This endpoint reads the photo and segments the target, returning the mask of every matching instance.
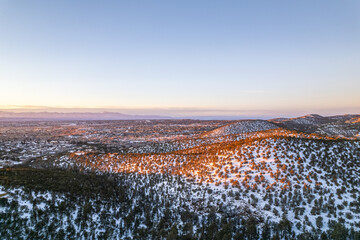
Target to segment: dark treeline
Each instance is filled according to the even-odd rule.
[[[295,233],[291,222],[287,220],[285,214],[280,222],[274,223],[247,209],[232,209],[224,201],[228,196],[221,195],[222,200],[217,201],[211,189],[202,187],[193,183],[188,183],[177,177],[165,175],[107,174],[86,173],[70,170],[18,168],[0,169],[0,183],[8,194],[0,199],[0,239],[190,239],[335,239],[359,239],[359,233],[345,228],[341,222],[332,222],[329,231],[323,233],[315,228],[313,232]],[[202,197],[206,194],[206,198],[214,199],[207,201]],[[196,199],[192,196],[201,196]]]

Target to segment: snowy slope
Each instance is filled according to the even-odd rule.
[[[360,131],[360,115],[346,115],[330,116],[326,117],[315,114],[312,114],[304,116],[295,118],[283,119],[273,119],[269,121],[276,124],[281,127],[293,130],[300,131],[308,133],[315,133],[333,137],[335,136],[340,137],[353,138],[357,136]]]
[[[96,156],[78,155],[74,154],[69,157],[59,160],[56,165],[64,167],[73,166],[81,166],[93,171],[118,173],[165,174],[178,175],[196,182],[211,186],[215,189],[222,189],[228,187],[240,192],[243,199],[261,212],[266,220],[279,222],[284,214],[294,225],[294,232],[299,233],[305,230],[310,231],[314,228],[319,228],[323,231],[327,231],[332,223],[341,217],[348,228],[360,229],[360,143],[356,141],[342,141],[287,137],[268,137],[256,139],[246,139],[235,142],[221,143],[165,154],[160,154],[130,155],[132,156],[101,154]]]
[[[211,137],[228,135],[233,134],[239,134],[253,132],[261,131],[279,128],[279,127],[272,123],[262,120],[244,120],[238,122],[221,127],[204,134],[204,136],[209,136]]]

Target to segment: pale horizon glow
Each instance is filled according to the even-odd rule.
[[[312,114],[319,114],[325,116],[330,116],[348,114],[358,114],[358,112],[352,112],[351,109],[333,109],[332,111],[320,109],[317,109],[311,112],[307,110],[271,110],[267,109],[259,110],[250,110],[224,109],[188,108],[179,108],[175,107],[163,108],[148,108],[140,107],[136,108],[122,107],[91,107],[87,108],[81,107],[58,107],[36,106],[0,106],[0,112],[29,113],[51,112],[62,113],[95,113],[114,112],[133,115],[156,115],[165,117],[188,118],[219,119],[269,119],[281,117],[297,117]]]
[[[0,111],[112,111],[141,114],[155,114],[177,116],[201,116],[205,115],[224,116],[298,116],[311,113],[330,115],[360,113],[360,2],[353,0],[337,1],[333,0],[288,2],[284,0],[247,2],[231,1],[227,2],[207,1],[138,1],[134,2],[122,1],[99,2],[95,1],[17,1],[3,0],[0,6]]]

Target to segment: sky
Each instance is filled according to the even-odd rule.
[[[104,1],[80,0],[76,1],[0,0],[0,109],[22,111],[121,111],[125,113],[162,114],[176,116],[204,115],[225,116],[295,116],[310,113],[328,115],[360,112],[360,1],[307,0],[301,1],[256,0],[252,1],[231,0],[223,1],[203,0],[161,1]]]

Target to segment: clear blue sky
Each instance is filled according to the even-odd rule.
[[[187,111],[197,114],[229,115],[299,114],[316,112],[324,114],[349,113],[360,113],[360,1],[337,0],[273,1],[215,1],[209,0],[197,1],[30,1],[0,0],[0,108],[10,108],[26,106],[115,109],[140,109],[162,113],[171,108],[171,114],[180,115]]]

